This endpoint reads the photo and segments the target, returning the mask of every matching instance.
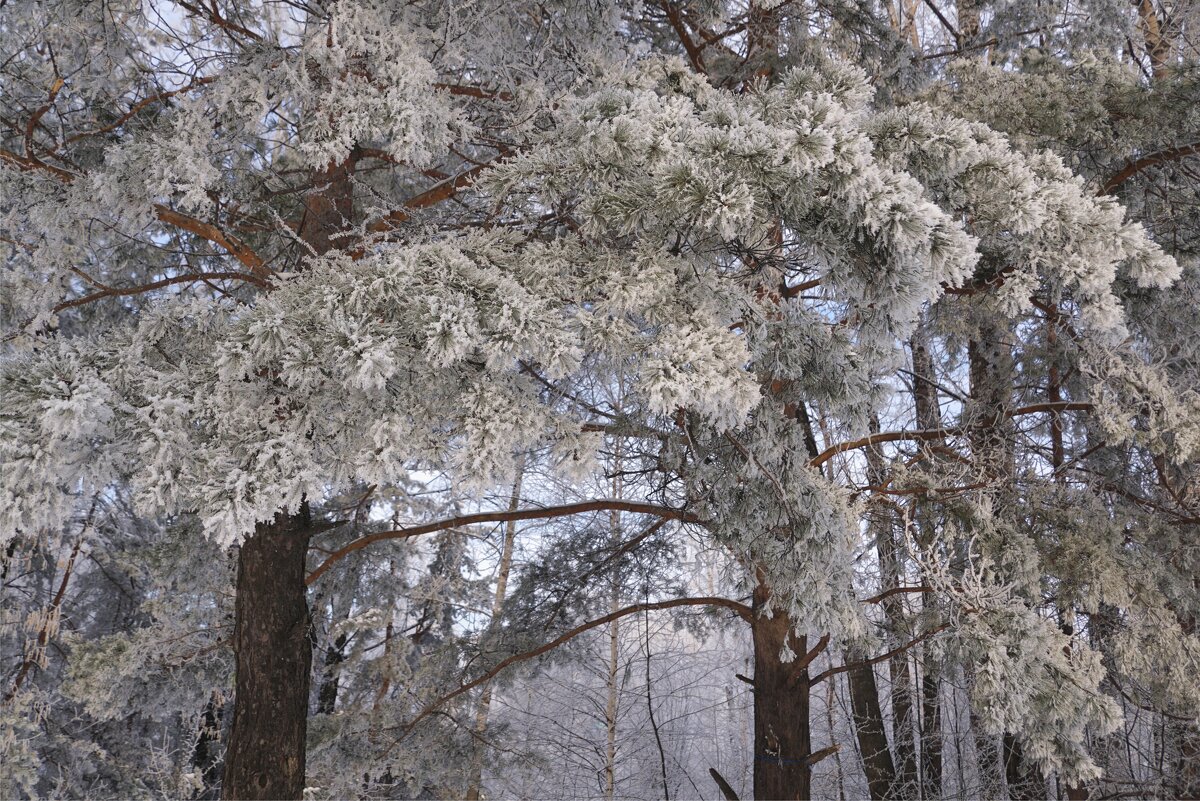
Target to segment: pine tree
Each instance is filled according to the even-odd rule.
[[[229,614],[235,690],[228,705],[214,675],[193,679],[171,743],[200,793],[214,791],[213,731],[224,726],[223,798],[299,798],[305,793],[483,795],[484,742],[499,675],[603,626],[608,636],[604,795],[618,795],[621,638],[645,616],[645,694],[662,792],[671,784],[654,696],[648,614],[699,606],[734,612],[750,629],[755,797],[805,799],[844,741],[813,726],[843,680],[872,798],[936,797],[945,786],[941,701],[955,675],[968,681],[977,751],[996,747],[1009,797],[1035,797],[1051,777],[1075,794],[1099,777],[1120,699],[1185,719],[1198,707],[1188,670],[1200,663],[1193,551],[1200,406],[1195,393],[1194,310],[1166,293],[1196,283],[1196,85],[1187,45],[1191,11],[1092,3],[1093,25],[1036,4],[930,3],[517,3],[500,16],[483,7],[382,1],[363,4],[24,4],[0,24],[4,280],[0,519],[7,569],[36,554],[67,555],[16,609],[42,616],[14,669],[0,747],[28,763],[40,734],[36,692],[103,720],[115,661],[128,678],[165,630],[116,615],[118,633],[71,644],[63,699],[41,670],[74,577],[82,554],[120,563],[119,536],[98,536],[89,510],[129,499],[115,526],[205,565],[175,606],[138,597],[180,631],[198,614]],[[554,521],[508,593],[472,578],[479,526],[506,525],[506,562],[520,521]],[[730,561],[727,594],[691,592],[676,541],[686,533]],[[1181,793],[1194,781],[1195,733],[1182,728],[1161,746],[1177,756]],[[52,780],[36,770],[13,773],[16,791],[36,795]],[[1123,64],[1090,48],[1122,47]],[[236,546],[236,578],[221,555]]]

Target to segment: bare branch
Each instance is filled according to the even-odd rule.
[[[549,642],[528,651],[508,657],[477,678],[462,685],[425,706],[414,718],[403,726],[399,737],[392,744],[392,748],[406,737],[417,725],[447,703],[473,689],[489,682],[509,667],[542,655],[591,630],[632,614],[688,606],[712,606],[730,609],[748,622],[752,615],[751,609],[738,601],[720,597],[690,597],[658,602],[641,603],[628,606],[578,626]]]
[[[645,514],[692,523],[704,523],[705,521],[686,511],[649,503],[616,499],[598,499],[572,504],[523,510],[487,512],[448,518],[426,524],[364,536],[351,542],[331,555],[307,577],[306,584],[311,585],[340,559],[375,542],[393,539],[401,539],[475,524],[553,518],[600,511],[620,511]]]
[[[897,647],[870,659],[846,663],[840,666],[830,668],[822,672],[811,680],[810,685],[815,685],[834,675],[849,671],[859,667],[874,665],[888,660],[912,648],[926,640],[949,628],[948,622],[929,630],[905,644]]]
[[[1185,158],[1189,156],[1200,155],[1200,142],[1195,142],[1183,146],[1157,151],[1127,164],[1124,168],[1110,177],[1099,190],[1098,194],[1105,195],[1109,194],[1141,171],[1156,165]]]

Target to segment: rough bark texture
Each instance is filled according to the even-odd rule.
[[[760,801],[794,801],[811,798],[811,744],[809,710],[809,674],[807,668],[797,673],[796,662],[784,663],[779,659],[785,640],[791,636],[790,647],[801,659],[807,651],[807,637],[796,637],[792,632],[793,621],[777,608],[769,619],[762,614],[768,603],[769,590],[760,585],[754,595],[752,626],[755,668],[754,683],[754,797]]]
[[[306,582],[306,553],[313,528],[308,504],[303,502],[294,515],[288,509],[277,513],[273,523],[259,523],[241,547],[236,592],[235,654],[236,676],[233,722],[227,751],[222,793],[224,799],[301,799],[305,782],[306,734],[313,648]],[[353,212],[353,174],[357,157],[353,154],[347,160],[312,173],[312,189],[305,194],[299,234],[310,254],[322,255],[345,243],[335,237],[350,224]],[[326,703],[337,703],[324,692]]]
[[[226,758],[222,794],[225,799],[302,799],[305,777],[305,745],[312,658],[309,611],[305,589],[305,558],[312,527],[306,504],[294,515],[279,512],[272,524],[260,524],[239,550],[234,640],[236,672],[234,716]]]
[[[356,156],[352,153],[351,158],[339,163],[329,165],[326,169],[316,172],[313,177],[313,190],[304,195],[304,211],[299,232],[302,240],[317,254],[324,254],[337,248],[342,242],[334,237],[345,229],[353,214],[353,196],[350,186],[350,179],[356,164]]]

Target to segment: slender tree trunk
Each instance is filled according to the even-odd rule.
[[[991,798],[1002,798],[1003,788],[1000,778],[1001,773],[1000,754],[995,737],[986,733],[982,723],[972,709],[969,714],[970,726],[974,741],[978,773],[978,783],[976,797]]]
[[[297,514],[278,513],[272,523],[261,523],[241,547],[238,566],[234,639],[236,674],[234,716],[224,771],[222,796],[226,799],[302,799],[305,776],[305,743],[312,661],[309,612],[305,584],[306,553],[313,526],[306,503]]]
[[[903,24],[902,36],[906,34],[910,44],[915,52],[921,52],[920,32],[917,26],[917,14],[920,4],[919,0],[905,0],[901,5],[905,12],[905,18]]]
[[[973,453],[985,476],[991,481],[997,514],[1005,514],[1017,506],[1015,479],[1015,456],[1012,441],[1012,425],[1007,413],[1012,403],[1015,367],[1009,330],[994,318],[987,318],[982,321],[978,338],[969,343],[971,391],[975,417],[975,427],[971,437]],[[1014,732],[1005,732],[1002,739],[1002,761],[1009,797],[1015,801],[1038,798],[1044,794],[1044,783],[1037,768],[1024,760],[1021,745]]]
[[[828,731],[832,733],[836,731],[835,724],[836,690],[836,682],[832,679],[827,681],[825,702],[826,708],[826,722]],[[846,801],[845,786],[845,774],[839,749],[834,751],[833,756],[836,774],[837,801]]]
[[[1136,0],[1135,4],[1137,7],[1147,54],[1150,60],[1152,76],[1156,81],[1166,77],[1169,73],[1172,44],[1171,38],[1161,21],[1152,0]]]
[[[888,798],[896,776],[895,768],[887,737],[873,665],[861,665],[850,670],[848,676],[853,722],[860,748],[869,791],[872,801],[881,801]],[[860,659],[862,656],[847,656],[847,662]]]
[[[872,801],[894,798],[900,783],[892,748],[888,740],[879,694],[877,678],[872,665],[860,665],[849,672],[848,682],[852,711],[852,718]],[[898,586],[898,569],[889,510],[876,503],[867,512],[868,532],[875,542],[880,568],[880,590],[885,591]],[[900,736],[902,720],[907,721],[907,717],[901,717],[903,705],[895,706],[903,697],[906,687],[893,660],[889,660],[889,670],[893,684],[891,699],[896,736]],[[868,485],[882,486],[886,479],[882,453],[873,447],[867,450]],[[884,601],[884,614],[889,634],[897,638],[901,636],[901,610],[890,597]],[[847,654],[846,662],[861,661],[871,654]],[[878,419],[873,417],[870,426],[871,433],[879,433]],[[898,679],[903,692],[898,692],[896,686]]]
[[[927,801],[931,799],[940,799],[942,795],[943,754],[942,749],[940,686],[939,676],[940,668],[933,656],[927,653],[925,657],[924,675],[922,679],[921,792],[921,798]]]
[[[481,788],[484,752],[482,737],[486,732],[492,697],[492,690],[490,684],[483,689],[476,713],[475,728],[476,740],[474,744],[473,759],[470,781],[465,797],[466,801],[479,801]],[[497,619],[502,611],[507,591],[507,583],[510,574],[517,530],[517,521],[511,520],[506,523],[504,538],[491,614],[493,622]],[[522,468],[516,478],[510,500],[509,511],[515,511],[519,506],[523,472]]]
[[[338,667],[345,659],[345,649],[348,639],[344,633],[337,636],[334,642],[327,646],[324,660],[321,684],[319,688],[316,713],[321,714],[331,714],[335,711],[339,689],[339,680]]]
[[[895,772],[891,779],[887,797],[891,799],[911,799],[918,788],[912,698],[912,676],[907,654],[901,653],[888,660],[889,677],[891,681],[889,700],[891,705],[893,726],[893,757],[888,761],[894,764]],[[869,512],[868,527],[875,541],[880,568],[880,591],[886,591],[900,587],[901,562],[895,537],[893,512],[891,507],[876,503]],[[900,645],[912,638],[902,596],[898,594],[887,598],[881,604],[891,644]],[[868,480],[871,486],[884,486],[887,478],[883,455],[877,447],[867,448]],[[871,421],[871,431],[876,434],[880,429],[878,421],[874,416]],[[869,679],[874,683],[873,672]]]
[[[893,713],[893,740],[897,771],[890,798],[895,799],[912,799],[916,797],[919,782],[917,772],[916,747],[914,731],[913,684],[911,666],[906,654],[900,654],[889,660],[889,672],[892,683],[891,698]]]
[[[196,797],[200,801],[207,801],[218,797],[221,756],[220,749],[221,731],[224,703],[218,692],[213,690],[202,714],[191,764],[201,778],[203,788]]]
[[[1062,378],[1058,340],[1059,315],[1056,307],[1053,313],[1048,315],[1046,330],[1046,357],[1048,377],[1047,395],[1049,402],[1056,403],[1063,401]],[[1054,472],[1054,480],[1061,486],[1066,486],[1066,475],[1062,471],[1065,461],[1065,435],[1061,412],[1055,410],[1051,415],[1051,441],[1052,445],[1051,462]],[[1069,801],[1086,801],[1089,792],[1082,786],[1066,784],[1064,788],[1066,797]],[[1074,615],[1074,609],[1060,610],[1060,618]],[[1072,628],[1069,624],[1059,622],[1063,627],[1064,633],[1071,634]],[[1070,646],[1063,649],[1069,656]]]
[[[613,620],[609,627],[609,653],[607,679],[607,690],[608,694],[605,712],[606,731],[605,774],[605,798],[610,801],[615,798],[615,770],[618,703],[619,633],[619,620]],[[615,591],[612,598],[612,612],[619,610],[619,597]]]
[[[755,668],[754,683],[754,797],[760,801],[796,801],[811,798],[811,773],[810,688],[808,668],[797,672],[795,662],[785,664],[780,657],[786,641],[799,660],[807,653],[807,637],[794,635],[791,617],[776,608],[768,619],[764,613],[769,603],[769,589],[759,584],[753,596],[752,634]]]
[[[1011,441],[1011,423],[1006,414],[1012,403],[1014,366],[1009,331],[987,312],[981,309],[978,334],[968,345],[971,400],[968,413],[972,454],[978,470],[991,483],[988,490],[994,498],[994,509],[998,515],[1011,508],[1013,500],[1011,483],[1015,467],[1013,463],[1014,454]],[[981,792],[989,796],[999,796],[1007,764],[996,744],[995,738],[985,733],[982,722],[972,710],[970,724],[974,734],[980,774]]]
[[[928,645],[923,648],[921,691],[921,723],[920,798],[925,799],[940,799],[942,794],[943,755],[941,737],[940,664],[932,649]],[[910,342],[913,363],[915,412],[917,427],[923,430],[939,430],[942,424],[932,357],[930,353],[925,319],[921,321]],[[926,499],[918,497],[913,500],[913,517],[920,544],[923,548],[932,548],[936,540],[937,526],[934,506]],[[923,469],[936,469],[928,465]]]
[[[648,718],[655,740],[659,758],[659,764],[661,775],[664,801],[671,801],[668,775],[664,748],[659,727],[655,715],[652,689],[651,650],[651,634],[649,624],[649,611],[644,613],[645,629],[645,675],[647,708]],[[649,603],[648,595],[645,602]]]
[[[605,784],[606,800],[611,801],[615,796],[615,781],[617,718],[619,707],[618,671],[619,667],[619,620],[613,620],[609,628],[608,695],[606,707],[606,728],[607,740],[605,770]],[[611,489],[613,498],[621,498],[623,493],[621,450],[618,445],[613,457],[613,475]],[[613,509],[609,514],[610,542],[614,548],[620,543],[622,536],[621,513]],[[621,586],[619,573],[613,572],[610,586],[610,597],[611,611],[616,612],[621,606]]]

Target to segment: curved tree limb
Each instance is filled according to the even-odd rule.
[[[811,466],[818,467],[839,453],[858,449],[885,442],[937,440],[965,433],[969,430],[962,427],[953,427],[940,429],[882,432],[830,446],[809,462]],[[1011,418],[1037,413],[1071,411],[1089,411],[1094,408],[1093,404],[1084,402],[1061,401],[1032,404],[1012,410],[1006,415]]]
[[[1179,147],[1160,150],[1128,163],[1125,167],[1107,179],[1098,192],[1101,196],[1109,194],[1138,173],[1150,167],[1167,162],[1178,160],[1194,155],[1200,155],[1200,142],[1194,142]]]
[[[649,503],[616,499],[597,499],[572,504],[512,511],[485,512],[444,519],[430,523],[368,535],[355,540],[330,554],[306,579],[306,584],[311,585],[340,559],[375,542],[393,539],[401,539],[476,524],[552,518],[601,511],[618,511],[654,515],[664,519],[670,519],[691,523],[702,523],[706,521],[686,511]]]
[[[627,616],[644,612],[688,606],[714,606],[730,609],[748,622],[752,615],[751,609],[738,601],[721,597],[689,597],[657,602],[641,603],[628,606],[575,627],[556,638],[533,649],[506,658],[477,678],[462,685],[425,706],[412,720],[402,726],[400,736],[389,746],[389,750],[401,741],[421,722],[447,703],[473,689],[489,682],[510,666],[538,657],[562,645],[581,634]]]

